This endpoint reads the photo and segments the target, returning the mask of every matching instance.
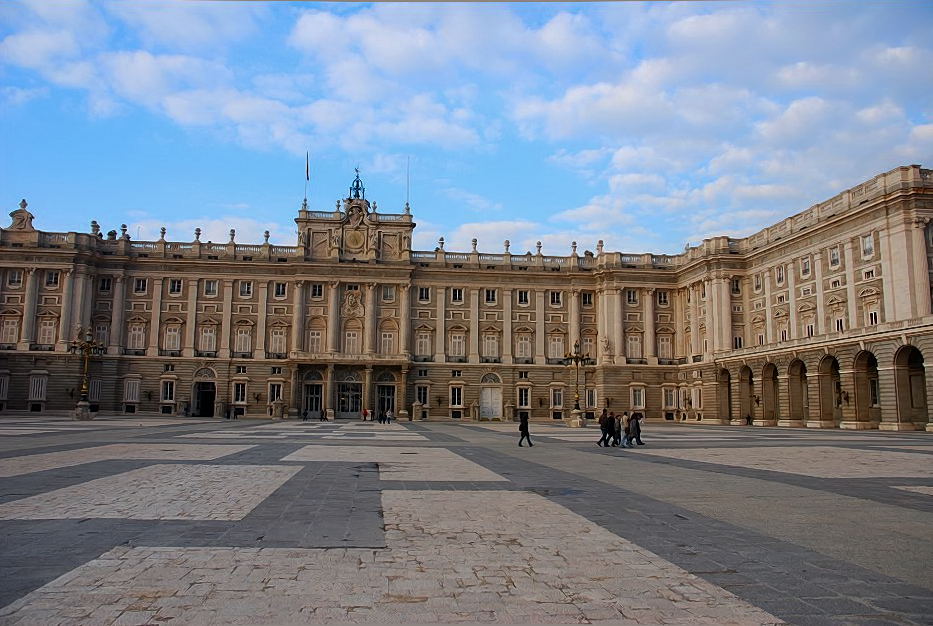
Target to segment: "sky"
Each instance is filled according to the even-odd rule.
[[[611,251],[677,253],[687,244],[714,235],[745,236],[901,164],[933,165],[933,3],[912,1],[439,4],[387,4],[35,0],[0,4],[0,196],[10,211],[25,197],[38,229],[88,232],[92,218],[106,231],[126,223],[133,238],[157,239],[163,225],[169,240],[191,241],[195,226],[205,231],[202,240],[226,241],[231,227],[242,243],[258,243],[267,229],[274,244],[296,242],[294,219],[304,194],[306,153],[310,154],[309,202],[313,210],[331,210],[348,192],[356,167],[379,212],[400,213],[408,197],[417,226],[412,247],[432,251],[442,235],[448,250],[468,250],[475,236],[481,251],[498,253],[509,238],[512,253],[523,253],[542,241],[544,254],[569,255],[571,240],[592,251],[600,238]]]

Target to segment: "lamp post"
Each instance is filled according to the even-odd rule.
[[[91,355],[103,355],[107,347],[93,339],[90,328],[85,329],[79,328],[77,332],[77,337],[71,341],[68,347],[69,353],[83,356],[83,369],[79,400],[75,408],[75,419],[82,420],[91,420],[88,397],[89,393],[89,379],[88,374],[89,362]]]
[[[593,360],[586,354],[580,352],[580,343],[576,341],[573,347],[573,351],[565,354],[563,361],[564,365],[569,366],[573,366],[575,371],[575,384],[574,407],[571,413],[571,418],[567,424],[571,427],[582,427],[586,426],[586,422],[582,415],[579,401],[580,397],[579,392],[579,379],[580,367],[592,364]]]

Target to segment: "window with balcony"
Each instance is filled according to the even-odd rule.
[[[380,352],[381,354],[388,355],[395,354],[395,332],[391,331],[381,331]]]
[[[284,354],[287,352],[286,333],[286,328],[273,328],[270,333],[269,344],[269,352],[276,354]]]
[[[349,330],[345,332],[344,347],[344,352],[347,354],[360,354],[359,333],[355,330]]]
[[[322,331],[318,330],[308,330],[307,351],[313,353],[322,353]]]
[[[181,327],[176,325],[165,326],[163,341],[164,350],[169,351],[176,351],[180,350],[180,343]]]
[[[565,357],[564,340],[564,336],[561,334],[553,334],[548,336],[548,357],[552,359],[561,359]]]
[[[532,357],[532,344],[531,335],[526,333],[521,333],[517,335],[516,341],[515,356],[518,358],[526,359]]]
[[[39,324],[37,338],[37,343],[43,345],[51,345],[55,343],[56,331],[56,327],[57,325],[55,320],[42,320]]]
[[[640,335],[630,334],[626,338],[626,357],[629,358],[638,359],[642,358],[642,344]]]
[[[145,333],[146,327],[142,324],[131,324],[128,326],[127,341],[127,349],[144,349],[146,344]]]
[[[428,356],[432,354],[432,333],[426,332],[420,332],[416,334],[415,351],[416,356]]]
[[[251,336],[252,332],[250,328],[238,328],[236,331],[234,345],[234,352],[242,354],[250,352],[252,348],[251,345]]]
[[[499,355],[499,339],[497,334],[492,333],[488,333],[483,335],[483,356],[489,358],[497,358]]]
[[[215,326],[211,325],[209,326],[202,326],[200,330],[199,345],[199,350],[203,352],[211,352],[216,351],[216,337],[217,335]]]
[[[450,336],[448,354],[453,357],[462,357],[465,353],[465,335],[461,333],[452,333]]]
[[[2,329],[0,332],[0,343],[7,344],[14,344],[18,341],[19,333],[19,319],[10,319],[8,318],[3,320]]]

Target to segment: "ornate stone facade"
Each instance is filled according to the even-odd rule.
[[[0,236],[0,405],[4,411],[68,411],[75,405],[81,363],[66,350],[77,329],[89,327],[108,352],[91,363],[90,400],[103,413],[143,412],[265,416],[334,413],[337,418],[357,416],[362,408],[440,419],[510,418],[526,410],[533,420],[568,419],[577,388],[582,411],[593,415],[603,408],[643,412],[648,418],[719,423],[848,428],[928,429],[933,380],[924,370],[933,352],[930,276],[933,247],[933,172],[909,165],[892,170],[746,238],[713,237],[679,255],[629,254],[598,249],[564,256],[513,254],[507,241],[501,253],[447,252],[441,239],[434,251],[411,251],[414,223],[407,204],[402,214],[381,213],[367,198],[359,176],[333,211],[299,210],[297,246],[238,244],[233,230],[227,243],[180,242],[130,240],[125,228],[103,235],[94,221],[90,233],[35,231],[24,201]],[[577,372],[563,363],[575,345],[592,359]]]

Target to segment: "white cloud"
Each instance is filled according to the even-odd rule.
[[[239,42],[258,31],[258,22],[267,12],[267,8],[253,3],[233,3],[187,2],[167,0],[159,2],[117,2],[107,5],[107,11],[127,24],[138,32],[143,42],[148,46],[165,46],[187,50],[229,46]]]

